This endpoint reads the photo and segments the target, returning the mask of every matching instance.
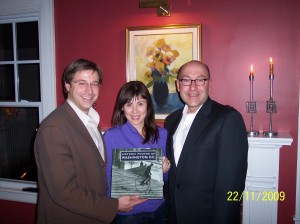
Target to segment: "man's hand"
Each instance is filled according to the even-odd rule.
[[[167,157],[163,157],[163,173],[165,173],[169,171],[171,165],[170,162]]]
[[[141,198],[140,199],[138,195],[133,195],[131,196],[122,196],[118,198],[119,202],[118,211],[123,212],[127,212],[133,209],[134,206],[142,203],[148,200],[148,199]]]

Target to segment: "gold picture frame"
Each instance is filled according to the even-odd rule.
[[[138,80],[143,82],[148,88],[151,94],[154,106],[155,114],[155,119],[159,122],[163,122],[167,115],[183,106],[183,105],[176,91],[175,81],[177,76],[177,72],[181,65],[191,60],[201,60],[201,51],[202,53],[201,43],[202,39],[201,35],[201,24],[187,24],[183,25],[172,25],[156,26],[134,27],[126,27],[126,73],[127,81]]]

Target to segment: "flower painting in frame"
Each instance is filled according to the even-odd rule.
[[[190,24],[186,25],[172,25],[158,26],[136,27],[126,27],[126,63],[127,81],[138,80],[143,82],[147,87],[151,95],[155,112],[155,119],[158,121],[163,121],[167,115],[180,108],[184,105],[180,99],[176,89],[175,81],[176,81],[179,68],[185,63],[191,60],[201,60],[201,24]]]

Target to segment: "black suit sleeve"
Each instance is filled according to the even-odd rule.
[[[217,172],[214,199],[213,223],[231,223],[229,224],[239,223],[240,215],[239,217],[240,201],[231,201],[232,197],[228,199],[230,192],[238,191],[239,196],[244,189],[247,167],[248,144],[247,133],[243,119],[239,112],[235,110],[231,110],[226,116],[223,121],[221,131],[217,139]]]

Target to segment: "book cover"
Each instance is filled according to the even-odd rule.
[[[163,198],[163,176],[162,161],[163,157],[161,148],[126,148],[122,149],[113,149],[112,174],[111,193],[111,197],[117,198],[123,195],[132,195],[137,194],[141,197],[145,198],[158,199]]]

